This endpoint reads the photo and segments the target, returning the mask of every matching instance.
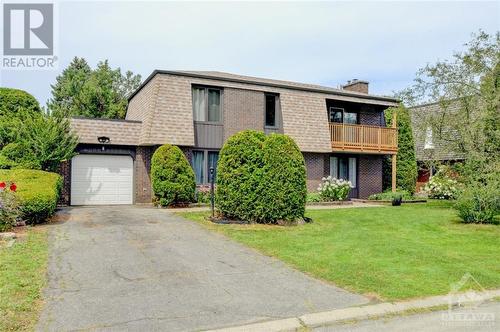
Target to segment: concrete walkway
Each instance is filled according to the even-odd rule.
[[[133,206],[69,208],[59,212],[57,216],[60,221],[50,226],[50,255],[48,273],[48,286],[45,292],[45,305],[37,330],[42,331],[187,331],[211,329],[279,319],[366,303],[367,299],[309,277],[286,266],[278,260],[267,257],[217,234],[210,232],[193,222],[177,217],[167,210]]]

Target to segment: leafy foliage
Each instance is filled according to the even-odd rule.
[[[13,129],[14,142],[7,144],[0,152],[0,168],[20,168],[39,169],[49,171],[56,171],[61,161],[69,159],[74,155],[74,150],[77,144],[77,137],[71,133],[68,120],[36,113],[28,113],[26,117],[20,118],[11,122]]]
[[[74,116],[82,116],[96,118],[124,118],[128,101],[127,97],[140,85],[141,79],[140,75],[135,75],[129,71],[122,74],[120,68],[115,69],[111,69],[107,60],[98,63],[97,67],[93,71],[84,58],[75,57],[68,67],[56,79],[56,83],[52,86],[52,97],[48,103],[48,107],[52,114],[65,117]]]
[[[258,191],[260,193],[259,208],[256,212],[262,214],[257,218],[263,222],[274,222],[279,220],[292,221],[303,218],[305,211],[305,204],[307,192],[306,181],[306,170],[304,158],[294,140],[288,136],[281,134],[271,134],[265,138],[262,154],[263,152],[263,174]]]
[[[333,177],[329,176],[322,179],[322,183],[318,186],[318,191],[323,201],[341,201],[346,200],[349,194],[351,188],[352,182],[341,179],[337,179]]]
[[[401,105],[396,108],[390,108],[385,111],[386,122],[388,126],[392,125],[393,112],[397,112],[398,144],[398,151],[396,161],[397,170],[396,175],[396,185],[400,190],[409,191],[412,195],[415,191],[418,170],[416,161],[415,148],[409,112],[404,106]],[[384,183],[383,187],[386,189],[391,187],[392,177],[392,163],[390,157],[385,157],[383,163],[383,177]]]
[[[266,137],[264,133],[250,130],[246,130],[236,134],[228,139],[221,150],[218,165],[216,203],[219,210],[225,217],[261,223],[274,223],[280,221],[294,221],[303,217],[306,197],[305,164],[303,157],[294,141],[285,135],[273,134]]]
[[[462,219],[464,223],[491,223],[500,224],[500,182],[498,178],[492,179],[485,185],[481,185],[476,183],[467,187],[460,196],[455,205],[460,218]]]
[[[427,193],[430,198],[441,199],[455,199],[459,195],[460,191],[459,185],[457,181],[453,178],[451,172],[449,168],[443,165],[439,169],[435,175],[428,182],[423,189]]]
[[[0,170],[0,180],[3,181],[15,182],[18,187],[16,194],[22,219],[31,224],[39,223],[44,221],[54,213],[55,211],[62,186],[62,180],[59,174],[35,170],[17,169],[15,170]]]
[[[247,130],[236,134],[230,137],[225,143],[220,152],[217,168],[217,181],[216,204],[219,211],[225,216],[229,218],[252,221],[256,221],[256,212],[259,208],[259,200],[261,193],[257,191],[262,180],[263,172],[263,146],[266,136],[261,132]]]
[[[167,144],[158,148],[153,155],[151,162],[151,174],[153,190],[158,201],[161,206],[167,206],[176,203],[182,203],[193,202],[195,198],[195,190],[196,186],[194,173],[185,156],[179,147]]]
[[[391,201],[395,198],[400,197],[404,200],[409,200],[413,199],[413,195],[409,192],[404,190],[397,190],[394,194],[393,192],[389,190],[382,193],[373,194],[369,196],[368,200],[384,200]]]

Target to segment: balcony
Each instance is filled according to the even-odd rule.
[[[397,153],[397,129],[390,127],[384,127],[364,125],[358,125],[338,123],[330,123],[330,130],[332,149],[335,152],[353,152],[358,153],[362,152],[367,153],[392,154]]]

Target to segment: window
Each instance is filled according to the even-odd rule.
[[[216,180],[216,171],[219,153],[216,151],[198,150],[200,151],[192,151],[192,166],[195,174],[196,184],[205,184],[210,182],[210,168],[213,167],[214,169],[214,180]]]
[[[350,181],[352,188],[357,188],[357,159],[354,157],[330,157],[330,175],[338,179],[342,179]]]
[[[193,107],[193,116],[195,121],[206,122],[221,122],[221,90],[216,88],[194,87],[192,91]]]
[[[347,112],[342,108],[334,107],[330,107],[329,116],[330,122],[338,123],[357,124],[358,122],[358,114],[355,112]]]
[[[426,134],[425,138],[424,149],[432,149],[434,148],[433,139],[433,131],[431,127],[430,126],[426,128]]]
[[[276,102],[277,96],[268,94],[266,94],[265,97],[265,126],[268,127],[277,127],[276,106]]]

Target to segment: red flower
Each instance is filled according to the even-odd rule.
[[[5,182],[1,182],[0,185],[0,190],[1,190],[5,189],[6,185],[6,183]]]
[[[10,186],[10,190],[14,192],[16,191],[17,187],[15,183],[12,183]]]

